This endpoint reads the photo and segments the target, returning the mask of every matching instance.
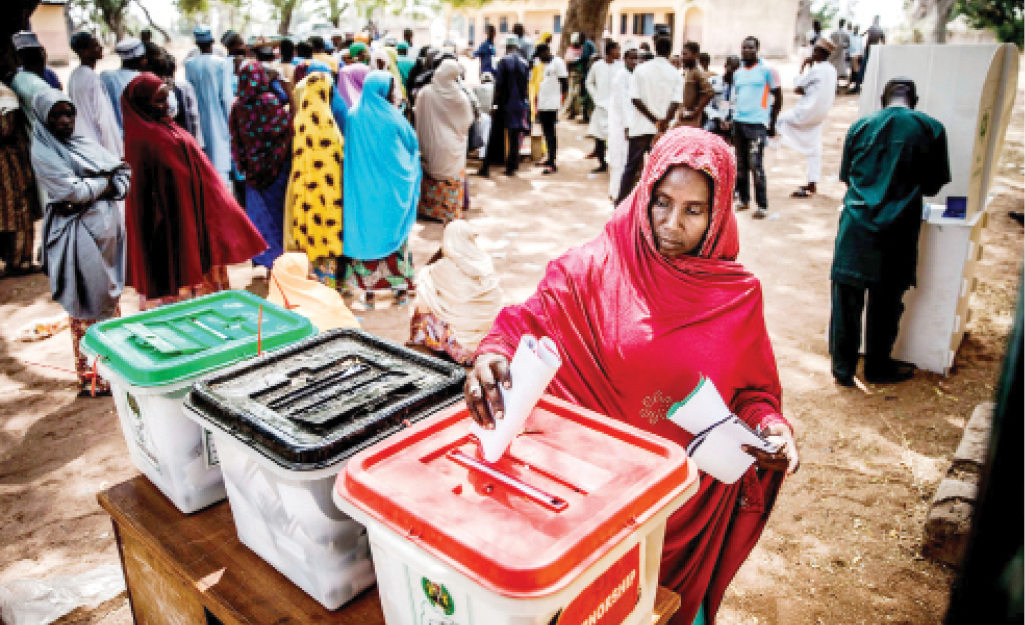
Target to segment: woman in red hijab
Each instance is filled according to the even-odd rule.
[[[799,462],[791,428],[781,414],[779,377],[764,320],[760,282],[735,260],[739,251],[738,228],[731,208],[736,172],[733,150],[718,137],[698,129],[682,128],[669,133],[654,147],[637,188],[618,208],[601,236],[552,262],[536,293],[523,304],[504,308],[480,346],[464,392],[472,414],[483,427],[493,427],[493,415],[501,418],[502,404],[497,384],[512,385],[507,367],[523,333],[551,337],[561,349],[564,363],[548,390],[559,397],[685,445],[693,436],[666,418],[671,406],[687,397],[703,374],[712,381],[734,413],[752,427],[787,441],[777,455],[749,450],[757,461],[738,483],[726,485],[702,473],[699,492],[668,521],[659,581],[682,596],[683,603],[672,624],[713,623],[725,589],[758,540],[785,475],[795,471]]]
[[[125,159],[132,168],[133,183],[126,200],[127,261],[126,283],[139,291],[141,310],[229,288],[226,265],[248,261],[268,248],[266,244],[190,133],[176,125],[168,115],[168,87],[152,73],[142,73],[129,83],[122,96],[125,143]]]

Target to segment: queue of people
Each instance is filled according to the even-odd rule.
[[[674,60],[670,38],[656,36],[653,48],[605,40],[600,51],[586,35],[573,36],[566,58],[555,56],[549,35],[533,42],[518,24],[498,49],[493,29],[474,54],[481,61],[482,89],[470,90],[452,50],[413,46],[411,31],[374,48],[366,34],[339,33],[294,44],[245,46],[237,33],[227,32],[219,49],[208,27],[199,26],[181,78],[173,57],[153,43],[129,37],[116,45],[122,68],[96,75],[103,47],[87,32],[71,40],[81,59],[65,95],[36,61],[0,86],[0,225],[8,267],[30,269],[33,219],[44,216],[42,257],[53,297],[70,315],[76,368],[83,393],[105,393],[77,346],[90,324],[119,315],[124,286],[135,288],[141,311],[230,287],[226,266],[247,261],[274,271],[270,300],[290,301],[316,317],[321,328],[358,325],[338,293],[353,293],[356,307],[373,308],[382,292],[411,305],[410,341],[472,368],[463,390],[473,419],[486,429],[503,415],[500,385],[510,385],[509,364],[523,333],[553,338],[564,360],[549,391],[567,400],[685,445],[692,437],[669,420],[669,410],[705,377],[712,378],[734,414],[749,426],[783,441],[776,453],[749,449],[756,463],[735,485],[702,478],[698,493],[668,520],[659,581],[683,597],[674,624],[713,622],[726,588],[759,539],[784,479],[801,466],[793,429],[782,413],[780,380],[763,313],[761,282],[737,262],[740,246],[737,217],[754,199],[760,219],[769,211],[762,154],[771,135],[808,157],[808,182],[793,197],[814,196],[821,173],[821,128],[836,92],[833,38],[817,37],[809,71],[798,78],[799,104],[784,114],[779,74],[759,58],[759,40],[744,38],[740,57],[727,58],[722,76],[711,75],[699,44],[690,41]],[[892,241],[916,238],[923,194],[933,194],[950,179],[943,126],[915,110],[914,82],[899,78],[885,88],[882,110],[850,127],[839,177],[848,187],[831,276],[833,304],[830,349],[837,384],[853,385],[867,294],[868,380],[893,384],[914,373],[889,356],[902,310],[900,298],[915,279],[915,249]],[[477,245],[473,226],[463,218],[468,207],[467,152],[483,153],[481,176],[495,163],[516,175],[524,133],[537,121],[545,137],[544,175],[557,172],[557,120],[579,116],[587,121],[600,173],[610,173],[608,192],[619,206],[600,236],[552,261],[535,294],[522,304],[506,306],[493,259]],[[409,244],[417,216],[446,223],[440,251],[416,273]],[[46,58],[33,38],[21,32],[16,43],[26,62]],[[671,368],[664,364],[685,351],[695,356]]]
[[[19,33],[15,40],[25,64],[0,90],[0,171],[6,183],[0,206],[6,274],[33,271],[33,222],[45,216],[41,266],[51,277],[52,294],[71,316],[82,392],[95,393],[90,373],[76,343],[90,323],[119,314],[119,300],[125,285],[137,290],[141,310],[228,288],[227,265],[248,261],[271,270],[286,251],[305,255],[311,276],[326,287],[355,295],[357,307],[373,308],[382,291],[403,305],[417,289],[409,240],[417,216],[449,223],[460,221],[469,206],[466,162],[468,139],[481,124],[481,105],[463,81],[463,70],[450,51],[412,46],[412,34],[372,49],[365,34],[340,34],[334,44],[352,39],[345,54],[330,54],[322,38],[281,46],[280,55],[267,45],[245,46],[237,33],[229,32],[218,43],[206,25],[194,29],[195,48],[187,54],[181,73],[173,56],[152,42],[128,36],[114,47],[122,66],[97,74],[104,50],[92,33],[75,33],[70,45],[80,58],[65,95],[44,61],[45,51],[32,33]],[[468,339],[459,319],[432,317],[430,330]],[[466,355],[473,346],[454,343],[450,352]]]

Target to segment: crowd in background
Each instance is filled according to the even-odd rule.
[[[851,52],[850,89],[859,84],[870,46],[843,26],[826,37],[817,26],[809,36],[808,70],[798,81],[799,104],[785,114],[778,72],[759,57],[759,40],[750,36],[717,74],[698,42],[688,42],[675,55],[668,31],[659,30],[650,45],[572,33],[561,57],[548,32],[530,37],[519,23],[500,41],[493,25],[470,55],[480,61],[480,84],[470,86],[454,45],[417,46],[409,29],[401,37],[337,30],[327,37],[248,44],[230,29],[217,40],[206,25],[194,28],[194,45],[180,61],[153,41],[148,30],[116,44],[120,68],[96,72],[105,49],[91,32],[76,32],[70,44],[80,60],[64,87],[46,63],[46,51],[31,31],[14,35],[22,70],[5,78],[0,98],[0,173],[5,181],[0,213],[5,270],[9,274],[36,270],[32,222],[45,217],[41,255],[56,299],[64,304],[81,336],[90,323],[118,314],[122,286],[134,287],[142,310],[229,287],[226,265],[247,261],[271,270],[283,254],[303,254],[312,280],[355,298],[352,306],[367,309],[386,294],[402,305],[417,295],[410,335],[464,363],[470,359],[480,328],[469,332],[454,307],[440,316],[423,301],[442,302],[445,296],[419,294],[409,241],[417,216],[449,223],[461,220],[469,208],[468,155],[480,161],[476,174],[488,177],[492,164],[515,176],[534,129],[544,138],[543,156],[536,164],[545,175],[558,172],[558,120],[581,120],[594,142],[595,175],[617,205],[633,193],[647,156],[662,135],[676,126],[701,128],[733,144],[739,165],[734,208],[741,212],[756,203],[755,219],[769,214],[763,154],[770,136],[808,156],[810,182],[793,193],[796,198],[814,195],[821,167],[821,126],[836,90],[836,51]],[[493,268],[471,251],[473,235],[459,228],[462,246],[450,241],[449,253],[476,260],[457,263],[472,280],[463,284],[450,272],[427,282],[458,290],[483,306],[473,317],[481,323],[501,300]],[[86,247],[96,249],[97,262],[63,262]],[[81,216],[106,214],[104,228],[90,227]],[[72,130],[63,136],[55,123],[70,115]],[[871,45],[883,41],[872,28],[866,38]],[[44,136],[54,148],[43,155]]]

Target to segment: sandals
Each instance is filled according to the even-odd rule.
[[[808,187],[801,187],[791,193],[790,198],[811,198],[815,196],[815,192],[811,191]]]
[[[548,175],[556,173],[558,171],[556,167],[550,165],[546,166],[542,172],[543,175]]]

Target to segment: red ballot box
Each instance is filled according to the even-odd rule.
[[[419,624],[518,623],[599,623],[603,625],[651,623],[666,520],[698,490],[698,470],[678,444],[546,395],[530,415],[525,429],[500,460],[492,464],[483,461],[469,427],[472,420],[462,402],[352,457],[337,479],[334,500],[341,510],[367,526],[386,621],[392,625]]]

